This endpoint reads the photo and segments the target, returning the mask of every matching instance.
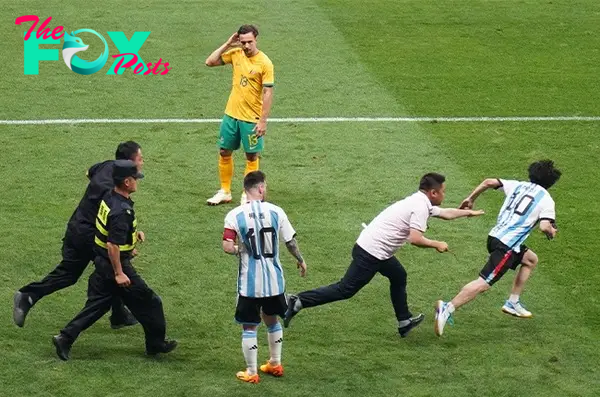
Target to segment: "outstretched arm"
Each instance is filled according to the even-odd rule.
[[[491,188],[496,189],[502,186],[502,184],[499,179],[493,178],[489,178],[484,180],[481,184],[476,187],[473,191],[461,204],[459,208],[464,209],[472,209],[475,200],[480,195],[487,190]]]
[[[299,249],[298,244],[295,238],[292,238],[290,241],[286,242],[286,247],[292,256],[296,258],[297,262],[297,266],[300,270],[300,274],[303,278],[306,274],[307,266]]]
[[[484,214],[483,210],[458,209],[448,208],[440,208],[440,211],[438,217],[445,220],[451,220],[459,218],[466,217],[479,216]]]

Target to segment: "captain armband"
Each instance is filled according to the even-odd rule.
[[[223,236],[223,240],[226,241],[235,241],[237,234],[235,230],[225,228],[224,231]]]

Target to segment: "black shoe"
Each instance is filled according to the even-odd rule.
[[[407,325],[403,327],[399,327],[398,330],[399,333],[402,338],[406,337],[406,336],[410,330],[411,330],[420,324],[423,320],[425,316],[421,313],[416,316],[409,319],[410,323]]]
[[[290,320],[300,311],[295,309],[296,303],[299,299],[299,297],[295,295],[290,295],[289,298],[287,310],[286,310],[283,323],[285,328],[289,327]]]
[[[177,347],[178,343],[176,340],[165,340],[163,343],[157,346],[153,346],[152,348],[146,348],[146,355],[150,356],[154,356],[160,353],[168,353],[172,351]]]
[[[59,334],[52,338],[53,343],[56,348],[56,353],[61,360],[65,361],[69,360],[70,351],[72,346],[73,342],[69,340],[65,335]]]
[[[15,323],[19,328],[24,326],[25,319],[34,302],[30,295],[17,291],[14,296],[13,317]]]
[[[132,326],[138,324],[138,321],[126,308],[125,311],[124,319],[122,321],[121,319],[117,320],[113,319],[113,316],[110,317],[111,328],[115,330],[117,330],[128,326]]]

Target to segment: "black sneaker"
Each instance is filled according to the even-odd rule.
[[[25,319],[34,302],[31,296],[25,293],[18,291],[14,294],[13,319],[18,328],[24,326]]]
[[[424,318],[424,314],[421,313],[416,316],[409,319],[410,323],[408,325],[401,327],[397,328],[399,333],[402,338],[406,337],[406,336],[410,330],[417,326],[422,322]]]
[[[116,330],[129,326],[133,326],[137,324],[138,324],[138,320],[134,317],[132,313],[125,309],[124,318],[125,319],[120,319],[118,320],[114,319],[112,315],[111,315],[110,319],[111,327],[112,329]]]
[[[61,360],[65,361],[69,360],[70,352],[73,342],[69,340],[70,339],[60,333],[52,338],[53,343],[56,348],[56,353]]]
[[[290,320],[300,311],[295,309],[296,303],[299,299],[299,297],[295,295],[291,295],[289,296],[288,305],[285,314],[283,323],[285,328],[289,327]]]
[[[178,343],[176,340],[165,340],[161,345],[155,346],[151,348],[146,347],[146,355],[151,356],[155,356],[160,353],[168,353],[172,351],[177,347]]]

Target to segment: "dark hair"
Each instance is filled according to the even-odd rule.
[[[427,173],[421,178],[419,186],[419,190],[428,191],[435,189],[439,189],[445,181],[445,176],[437,173]]]
[[[113,185],[116,187],[123,187],[124,183],[126,178],[120,177],[113,177]]]
[[[141,147],[139,144],[133,141],[126,141],[128,142],[123,142],[118,145],[115,155],[116,160],[132,160],[137,153]]]
[[[242,34],[253,33],[254,37],[256,38],[259,34],[258,30],[254,25],[250,25],[246,24],[240,27],[237,32],[240,36]]]
[[[249,190],[256,187],[261,183],[265,183],[265,174],[261,171],[254,171],[247,174],[244,179],[244,190],[248,191]]]
[[[551,160],[543,160],[532,163],[528,168],[529,176],[530,181],[547,189],[554,185],[559,179],[561,175],[561,171],[554,167],[554,162]]]

